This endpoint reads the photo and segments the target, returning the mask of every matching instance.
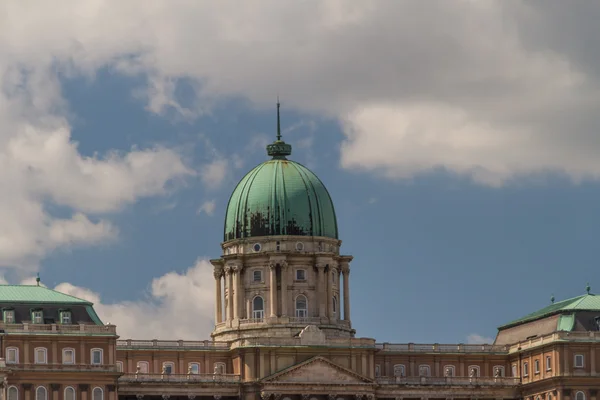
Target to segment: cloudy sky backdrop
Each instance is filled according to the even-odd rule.
[[[292,1],[64,1],[59,5],[39,1],[11,0],[0,3],[0,262],[6,282],[29,282],[38,270],[45,285],[94,300],[104,321],[118,324],[121,337],[207,339],[213,323],[213,277],[207,259],[220,255],[224,207],[236,183],[250,168],[266,159],[264,147],[275,134],[275,98],[281,96],[285,139],[295,147],[292,158],[312,168],[327,185],[336,204],[344,252],[354,255],[352,278],[353,322],[360,335],[395,342],[449,342],[484,341],[495,334],[496,326],[548,304],[552,292],[559,299],[581,294],[588,280],[593,288],[600,287],[598,247],[600,180],[600,43],[600,3],[592,1],[567,2],[559,0],[347,1],[336,0]]]

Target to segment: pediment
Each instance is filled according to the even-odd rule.
[[[323,357],[318,356],[298,364],[276,373],[264,379],[263,382],[268,383],[301,383],[344,384],[368,384],[373,383],[373,381],[339,365],[338,365]]]

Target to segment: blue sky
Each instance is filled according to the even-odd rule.
[[[354,36],[354,44],[368,41],[370,31],[384,49],[378,26],[387,26],[388,16],[414,13],[431,25],[448,12],[451,20],[436,33],[450,35],[442,40],[435,33],[418,38],[421,50],[411,54],[413,32],[393,26],[400,51],[377,58],[373,47],[355,48],[325,29],[301,35],[311,12],[325,6],[313,1],[297,8],[298,16],[275,6],[283,21],[266,24],[265,30],[277,36],[270,42],[257,27],[264,23],[261,15],[252,15],[240,25],[196,27],[195,18],[204,19],[201,5],[189,10],[184,3],[145,12],[135,24],[115,21],[113,29],[90,35],[107,17],[128,12],[105,4],[106,13],[80,8],[90,25],[61,29],[63,16],[46,9],[50,21],[31,37],[17,39],[17,31],[0,45],[8,60],[0,64],[4,88],[0,104],[0,124],[6,133],[0,142],[6,168],[0,179],[15,195],[0,203],[0,214],[10,222],[0,232],[0,263],[9,282],[28,281],[38,271],[46,285],[95,300],[104,319],[122,326],[122,335],[189,339],[208,338],[212,316],[212,272],[204,260],[219,257],[224,214],[229,195],[246,172],[267,158],[264,146],[275,137],[275,96],[281,96],[284,139],[293,146],[292,158],[313,170],[327,186],[336,207],[343,252],[354,256],[351,275],[352,321],[359,335],[389,342],[455,343],[493,338],[497,326],[547,305],[552,294],[559,300],[584,293],[587,282],[598,287],[596,237],[600,220],[597,151],[597,74],[568,45],[571,36],[550,49],[541,39],[554,17],[530,4],[540,17],[532,32],[502,27],[503,14],[518,28],[529,21],[520,7],[504,9],[497,1],[482,10],[457,2],[453,7],[435,6],[422,16],[415,2],[379,2],[377,7],[329,7],[322,25]],[[471,41],[471,24],[459,27],[463,14],[489,22],[483,35],[488,42],[504,43],[496,53]],[[27,24],[35,25],[44,13],[11,4]],[[219,39],[197,38],[198,56],[189,50],[197,29],[219,31]],[[233,11],[233,2],[210,11],[240,21],[244,10]],[[154,148],[145,165],[128,161],[129,154],[140,154]],[[189,314],[192,321],[173,329],[174,313]],[[289,46],[299,40],[305,44],[311,62]],[[155,28],[156,35],[137,35],[140,21]],[[449,55],[439,45],[455,45],[457,55]],[[281,24],[292,24],[295,31],[282,31]],[[147,318],[153,319],[151,329],[142,330]]]

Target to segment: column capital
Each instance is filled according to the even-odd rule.
[[[226,275],[230,275],[233,271],[233,269],[231,265],[226,265],[223,269]]]
[[[271,270],[275,270],[277,265],[276,263],[270,263],[269,265],[269,269]]]
[[[223,275],[223,269],[215,269],[213,274],[215,278],[215,280],[219,280]]]
[[[346,263],[341,263],[340,266],[341,272],[345,275],[350,273],[350,268],[349,263],[345,262]]]

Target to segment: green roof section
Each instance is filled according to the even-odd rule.
[[[0,285],[0,303],[24,303],[47,304],[71,304],[92,305],[91,302],[50,289],[43,286],[31,285]]]
[[[498,329],[501,330],[524,323],[533,321],[557,314],[566,314],[575,311],[596,311],[600,312],[600,297],[588,292],[587,294],[579,296],[569,299],[554,303],[537,311],[499,327]],[[566,317],[563,322],[559,321],[559,326],[568,326],[568,317]]]
[[[224,241],[254,237],[288,235],[328,237],[338,239],[337,220],[332,200],[325,186],[315,174],[303,165],[287,159],[292,152],[292,147],[281,139],[280,115],[279,111],[280,105],[278,100],[277,107],[277,136],[275,141],[267,146],[267,154],[273,158],[258,165],[243,177],[234,190],[228,202],[224,227]]]
[[[557,331],[568,331],[568,332],[572,331],[575,325],[575,315],[573,312],[572,314],[568,314],[560,315],[557,325]]]

